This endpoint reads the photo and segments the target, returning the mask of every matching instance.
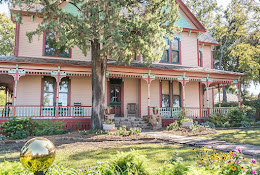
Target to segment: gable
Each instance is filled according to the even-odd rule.
[[[180,13],[181,18],[180,19],[180,20],[176,22],[176,25],[183,28],[191,28],[192,29],[193,28],[191,24],[187,21],[185,17]]]

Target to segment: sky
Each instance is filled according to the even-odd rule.
[[[254,95],[258,95],[260,92],[260,85],[256,86],[252,84],[251,85],[249,89],[248,88],[249,92],[250,92],[254,94]],[[9,14],[9,10],[7,4],[1,4],[0,7],[0,13],[4,13]],[[219,6],[220,5],[221,5],[225,8],[231,0],[217,0]]]

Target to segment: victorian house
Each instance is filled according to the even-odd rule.
[[[179,5],[181,19],[175,24],[182,27],[183,31],[175,35],[175,39],[171,41],[167,39],[164,41],[169,45],[169,49],[165,50],[160,62],[154,63],[149,67],[144,64],[141,57],[137,57],[135,61],[128,66],[117,65],[112,61],[108,61],[106,88],[106,105],[112,107],[112,113],[117,117],[122,117],[126,118],[130,116],[141,117],[148,115],[153,115],[152,107],[159,107],[159,115],[161,115],[163,124],[165,126],[172,122],[181,111],[185,109],[187,116],[198,120],[204,119],[213,113],[219,112],[224,113],[229,110],[228,108],[214,107],[214,89],[230,84],[235,84],[239,88],[241,79],[244,74],[213,69],[213,53],[218,43],[206,30],[203,26],[190,11],[181,0],[175,0]],[[23,117],[32,116],[36,119],[47,119],[62,120],[66,122],[66,127],[74,127],[77,123],[81,124],[83,129],[90,129],[91,103],[91,51],[86,57],[78,47],[71,48],[63,53],[59,53],[49,46],[48,39],[43,32],[41,37],[35,36],[30,44],[25,33],[37,28],[38,24],[43,19],[36,17],[34,11],[29,14],[24,12],[22,24],[16,23],[15,36],[15,47],[14,56],[4,56],[0,57],[0,86],[6,93],[6,100],[5,105],[0,106],[0,113],[1,121],[5,121],[8,117],[12,116]],[[77,9],[65,1],[63,5],[63,10],[73,13],[77,13]],[[15,14],[16,10],[10,10]],[[237,97],[240,105],[240,97]]]

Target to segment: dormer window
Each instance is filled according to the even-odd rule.
[[[63,52],[60,52],[60,53],[56,51],[56,49],[51,47],[51,43],[52,39],[54,39],[56,35],[56,32],[51,32],[47,33],[46,31],[44,38],[44,42],[45,40],[44,45],[45,43],[44,48],[44,56],[62,57],[70,58],[71,56],[71,49],[67,48],[63,48]]]
[[[175,63],[179,64],[180,62],[180,48],[179,39],[176,38],[172,41],[167,40],[169,39],[164,38],[164,40],[169,47],[168,49],[164,50],[163,55],[160,62],[165,63]]]

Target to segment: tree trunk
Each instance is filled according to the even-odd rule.
[[[91,55],[92,69],[92,105],[91,124],[91,128],[94,130],[103,129],[103,124],[105,113],[105,83],[106,73],[107,63],[106,58],[101,56],[100,51],[100,44],[98,40],[94,40],[91,44],[91,49],[92,57]]]
[[[222,88],[223,94],[223,102],[227,102],[227,98],[226,87],[224,87]]]

